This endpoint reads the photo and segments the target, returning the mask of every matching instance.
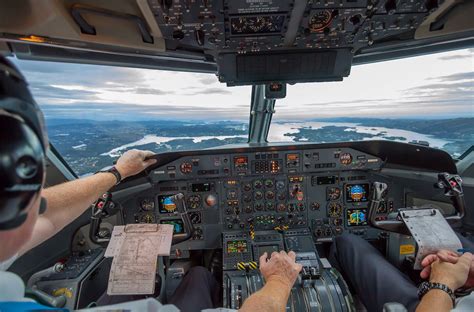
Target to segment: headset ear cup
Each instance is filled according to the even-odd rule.
[[[34,131],[23,121],[13,116],[4,115],[0,115],[0,154],[0,229],[15,227],[20,225],[24,222],[32,204],[42,187],[44,171],[44,154],[41,142]]]

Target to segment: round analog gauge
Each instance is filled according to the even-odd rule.
[[[320,208],[320,204],[317,202],[312,202],[311,205],[311,210],[316,211],[314,210],[319,210]]]
[[[153,214],[151,214],[147,213],[147,214],[142,215],[140,219],[140,222],[143,223],[153,223],[155,222],[155,218]]]
[[[247,192],[251,190],[252,189],[252,185],[249,183],[245,183],[243,187],[244,191],[248,191]]]
[[[188,204],[191,209],[196,209],[201,207],[201,197],[198,195],[191,195],[190,197],[189,195],[188,201],[187,199]]]
[[[337,218],[333,220],[333,224],[336,226],[341,226],[343,222],[341,218]]]
[[[349,153],[342,153],[339,159],[341,164],[344,165],[350,165],[352,163],[352,159],[353,159],[351,154]]]
[[[332,15],[331,11],[327,10],[323,10],[318,12],[311,16],[311,17],[308,24],[310,31],[315,32],[321,31],[325,28],[331,23],[332,19]]]
[[[154,209],[155,205],[154,201],[151,199],[146,198],[148,199],[144,199],[140,202],[140,206],[143,211],[149,211]]]
[[[336,202],[331,202],[328,207],[328,211],[329,217],[336,218],[338,218],[342,216],[342,208],[341,204]]]
[[[180,171],[184,174],[188,174],[192,172],[192,164],[187,162],[183,162],[180,166]]]
[[[261,180],[255,180],[253,184],[254,184],[254,188],[260,189],[262,187],[263,183]]]
[[[193,224],[197,224],[201,223],[201,216],[200,212],[193,212],[191,213],[190,214],[190,220],[192,223]]]
[[[336,187],[329,187],[327,190],[327,200],[336,200],[340,198],[341,192],[340,188]]]
[[[271,179],[266,179],[265,182],[265,186],[268,188],[273,188],[274,184],[273,180]]]

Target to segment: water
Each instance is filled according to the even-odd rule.
[[[268,137],[268,142],[292,142],[296,138],[290,134],[297,134],[300,128],[311,128],[315,130],[330,126],[346,127],[345,131],[354,131],[358,133],[376,135],[371,138],[366,138],[363,140],[374,140],[376,139],[389,140],[388,137],[401,137],[406,139],[391,139],[392,141],[407,142],[415,140],[428,142],[431,147],[441,148],[452,141],[436,138],[429,135],[419,133],[405,130],[369,126],[362,126],[356,123],[318,122],[288,122],[286,123],[272,123]],[[213,139],[222,140],[233,138],[247,138],[248,135],[209,136],[185,137],[166,137],[154,135],[145,135],[142,139],[123,145],[113,149],[100,155],[105,156],[116,157],[120,156],[121,152],[131,147],[137,147],[152,143],[160,144],[164,144],[173,140],[180,139],[192,139],[194,143],[199,143],[205,140]],[[308,138],[301,138],[300,141],[308,141]]]

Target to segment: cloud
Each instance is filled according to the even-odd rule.
[[[224,95],[232,94],[232,92],[226,89],[218,88],[205,88],[198,91],[193,92],[189,93],[186,93],[186,95],[213,95],[217,94]]]
[[[208,76],[210,77],[205,77],[197,80],[204,85],[209,85],[215,83],[219,82],[218,81],[217,77],[215,76]]]
[[[473,59],[473,55],[459,54],[460,55],[456,55],[444,56],[438,58],[441,60],[451,60],[468,59]]]
[[[97,92],[86,90],[82,90],[79,92],[76,90],[71,90],[58,87],[41,82],[37,82],[31,85],[30,84],[30,89],[34,97],[38,99],[49,99],[53,98],[58,99],[65,99],[69,100],[73,99],[78,100],[97,100]]]
[[[175,92],[171,91],[166,91],[154,88],[138,87],[133,89],[135,94],[143,94],[160,95],[164,95],[175,94]]]
[[[430,78],[430,80],[435,80],[448,82],[450,81],[469,80],[474,80],[474,71],[468,71],[470,72],[465,72],[457,73],[449,75]]]

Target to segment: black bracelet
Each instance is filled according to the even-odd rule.
[[[452,301],[453,305],[454,308],[455,304],[455,301],[456,297],[452,289],[447,286],[447,285],[439,283],[434,283],[428,282],[424,281],[426,282],[421,283],[418,290],[418,296],[420,299],[427,293],[431,290],[434,289],[438,289],[443,291],[447,293],[450,297]]]

